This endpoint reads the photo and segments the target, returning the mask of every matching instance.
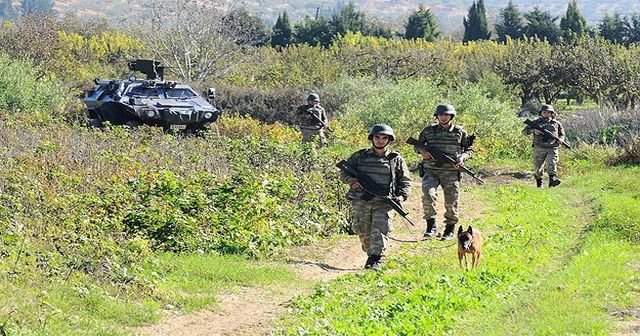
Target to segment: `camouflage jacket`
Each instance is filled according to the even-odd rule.
[[[564,141],[565,135],[564,129],[561,123],[554,118],[552,118],[548,121],[546,121],[542,118],[535,119],[535,124],[538,125],[542,128],[549,131]],[[533,146],[547,148],[558,147],[560,144],[547,134],[535,135],[534,133],[533,140]],[[534,128],[527,125],[522,132],[524,135],[528,135],[533,134]]]
[[[298,107],[296,111],[296,118],[300,127],[300,128],[317,130],[322,128],[321,123],[314,118],[307,118],[304,116],[311,112],[326,124],[328,124],[328,119],[324,108],[318,104],[317,106],[312,106],[305,104]]]
[[[418,140],[427,146],[431,146],[438,150],[455,158],[462,158],[464,161],[472,156],[473,151],[468,134],[460,125],[452,125],[448,128],[444,128],[437,123],[426,127],[421,131]],[[436,170],[457,170],[452,164],[439,162],[434,160],[423,160],[422,164],[425,169]]]
[[[398,152],[387,150],[384,156],[380,157],[375,154],[373,148],[366,148],[358,151],[351,155],[346,161],[360,173],[367,175],[383,189],[389,192],[383,196],[391,196],[400,197],[404,199],[408,197],[410,190],[410,172],[404,160]],[[341,170],[341,175],[342,181],[350,185],[357,181],[356,178]],[[360,199],[366,192],[350,189],[346,196],[351,199]]]

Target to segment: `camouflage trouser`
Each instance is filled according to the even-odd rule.
[[[559,158],[558,157],[558,147],[544,148],[546,147],[539,147],[535,146],[533,150],[534,175],[536,179],[542,178],[544,171],[544,164],[546,160],[546,169],[548,175],[556,175]]]
[[[445,225],[454,225],[458,223],[459,219],[459,192],[461,175],[459,171],[441,170],[426,170],[422,182],[423,198],[422,196],[424,219],[430,219],[435,218],[437,213],[436,209],[437,189],[441,185],[444,195],[444,202],[445,208],[444,221]]]
[[[353,231],[359,236],[363,251],[369,255],[383,256],[389,245],[388,234],[392,228],[389,212],[393,209],[383,201],[374,199],[367,202],[361,200],[355,199],[352,202],[354,217],[352,227]]]
[[[323,129],[313,129],[301,128],[302,138],[302,142],[311,142],[319,140],[319,142],[318,146],[321,147],[325,146],[327,142],[326,139]]]

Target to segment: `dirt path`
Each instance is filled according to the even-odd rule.
[[[295,296],[311,291],[313,287],[309,286],[307,290],[299,289],[295,290],[279,288],[243,287],[233,292],[221,294],[219,306],[189,315],[179,315],[172,313],[163,319],[160,324],[138,328],[136,335],[183,336],[214,335],[268,335],[272,323],[280,314],[284,313],[288,305]],[[344,236],[334,240],[321,242],[314,246],[293,249],[287,259],[288,263],[301,279],[312,284],[333,279],[339,276],[355,272],[364,272],[363,266],[366,260],[366,256],[361,249],[357,236]],[[409,229],[398,216],[394,217],[394,231],[392,235],[395,239],[410,240],[420,238],[425,226],[422,217],[421,191],[419,182],[414,182],[411,198],[403,204],[410,214],[410,219],[417,225]],[[462,212],[466,218],[469,212],[479,213],[479,204],[465,199],[466,192],[461,195]],[[401,248],[402,243],[392,242],[389,253],[392,254]],[[441,191],[439,194],[438,209],[444,209],[441,198]],[[437,222],[442,223],[442,217]]]
[[[221,294],[219,306],[188,315],[180,315],[172,311],[159,324],[136,329],[135,334],[142,336],[157,335],[186,336],[223,335],[228,336],[269,335],[273,322],[284,313],[293,298],[310,292],[315,284],[354,272],[364,272],[363,268],[366,258],[360,247],[357,236],[344,236],[333,240],[321,242],[313,246],[302,247],[292,250],[287,260],[292,269],[299,274],[301,280],[309,283],[304,289],[251,287],[242,287],[232,292]],[[417,225],[408,229],[397,215],[394,220],[395,229],[392,235],[395,239],[409,240],[418,239],[424,229],[424,222],[421,217],[422,210],[420,184],[415,181],[410,199],[404,204],[410,214],[410,219]],[[461,192],[461,209],[464,226],[468,220],[486,215],[486,210],[483,204],[469,198],[469,193]],[[620,318],[615,336],[623,336],[640,335],[640,323],[638,319],[639,314],[636,309],[632,309],[633,314],[624,314],[626,318]],[[503,173],[496,176],[485,178],[486,184],[508,184],[518,180],[532,184],[532,179],[530,175],[519,173]],[[392,254],[408,246],[397,242],[392,242],[389,253]],[[443,208],[440,191],[438,206],[440,214]],[[443,218],[439,218],[436,222],[441,223]],[[416,250],[424,249],[423,245]]]

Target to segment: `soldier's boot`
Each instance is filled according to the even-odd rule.
[[[427,223],[427,227],[425,232],[423,236],[425,238],[431,238],[436,237],[437,233],[437,229],[436,222],[435,218],[431,218],[426,220]]]
[[[372,255],[369,255],[364,266],[365,269],[370,269],[372,267],[374,258],[373,257]]]
[[[561,180],[555,175],[549,175],[549,187],[553,187],[557,186],[561,184]]]
[[[382,268],[381,261],[382,257],[381,256],[373,255],[370,257],[372,258],[372,262],[370,268],[371,269],[376,271],[380,271]]]
[[[537,188],[541,188],[543,187],[543,183],[542,178],[536,178],[536,186]]]
[[[455,224],[447,224],[445,227],[444,233],[443,234],[441,240],[446,241],[452,240],[454,235],[454,232]]]

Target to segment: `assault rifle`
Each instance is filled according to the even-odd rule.
[[[365,201],[369,201],[376,196],[382,198],[388,205],[405,219],[409,223],[413,226],[416,225],[407,217],[408,213],[401,205],[388,195],[385,195],[386,191],[370,178],[368,175],[360,173],[355,169],[346,161],[342,159],[336,166],[343,171],[356,178],[358,182],[362,185],[365,195],[361,198]]]
[[[538,130],[542,132],[546,135],[552,138],[560,144],[567,148],[567,149],[571,149],[570,145],[566,143],[566,142],[555,135],[551,132],[549,130],[545,129],[535,122],[535,121],[527,119],[523,122],[530,127],[530,128]]]
[[[440,163],[449,163],[454,165],[460,163],[450,155],[439,150],[431,146],[426,146],[418,140],[411,137],[407,139],[406,143],[414,146],[420,151],[425,151],[431,153],[434,158]],[[459,166],[459,169],[473,178],[481,184],[485,182],[478,177],[476,173],[463,166]]]
[[[329,125],[324,122],[316,113],[314,113],[315,108],[308,108],[306,111],[306,113],[310,115],[316,122],[324,128],[325,128],[329,131],[332,132],[334,131],[329,127]]]

